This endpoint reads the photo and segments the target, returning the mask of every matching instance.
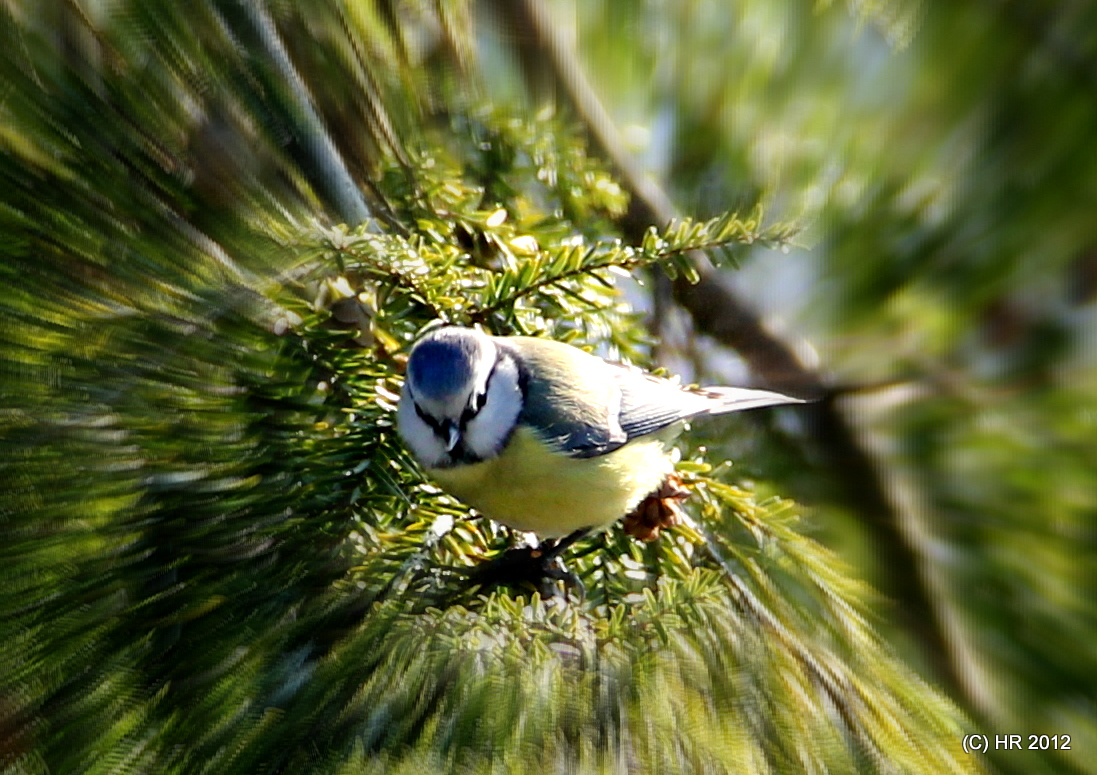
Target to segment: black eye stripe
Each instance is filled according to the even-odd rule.
[[[425,422],[438,437],[446,438],[448,434],[443,423],[437,420],[423,410],[417,402],[413,402],[414,408],[419,418]]]

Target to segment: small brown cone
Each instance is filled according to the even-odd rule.
[[[689,491],[685,489],[680,478],[676,473],[671,473],[664,481],[658,489],[649,495],[630,513],[624,517],[624,528],[626,533],[644,542],[657,540],[662,529],[676,526],[682,521],[681,508],[677,502],[689,496]]]

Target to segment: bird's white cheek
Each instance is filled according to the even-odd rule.
[[[448,458],[448,453],[441,441],[415,411],[413,400],[407,394],[407,388],[405,387],[398,406],[397,423],[398,432],[417,459],[425,466],[429,468],[435,467]]]

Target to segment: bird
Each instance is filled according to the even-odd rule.
[[[493,336],[471,327],[443,326],[431,329],[412,345],[397,411],[397,432],[423,468],[443,489],[494,521],[544,539],[544,545],[566,545],[586,534],[604,529],[636,509],[645,498],[663,492],[674,471],[673,444],[688,420],[767,406],[802,403],[800,399],[769,391],[736,387],[691,388],[637,368],[609,361],[571,345],[549,339],[523,336]]]

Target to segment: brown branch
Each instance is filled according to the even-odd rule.
[[[893,494],[886,468],[860,442],[855,425],[840,409],[823,376],[801,363],[792,346],[766,328],[757,312],[735,294],[702,252],[689,255],[701,279],[694,285],[681,278],[672,283],[674,299],[689,312],[697,330],[736,350],[760,381],[773,388],[821,401],[800,407],[813,440],[823,454],[845,500],[859,513],[885,571],[881,590],[893,600],[908,629],[915,634],[940,677],[961,693],[969,706],[986,713],[986,699],[973,677],[969,649],[959,636],[955,612],[941,594],[943,585],[932,563],[918,515]],[[571,40],[554,22],[543,0],[488,0],[496,18],[502,21],[523,64],[535,63],[536,73],[527,72],[527,80],[543,83],[547,72],[556,98],[570,108],[585,127],[592,145],[610,164],[631,196],[630,208],[620,224],[624,237],[638,243],[650,226],[664,227],[678,215],[665,190],[643,174],[627,151],[611,119],[586,78]]]

